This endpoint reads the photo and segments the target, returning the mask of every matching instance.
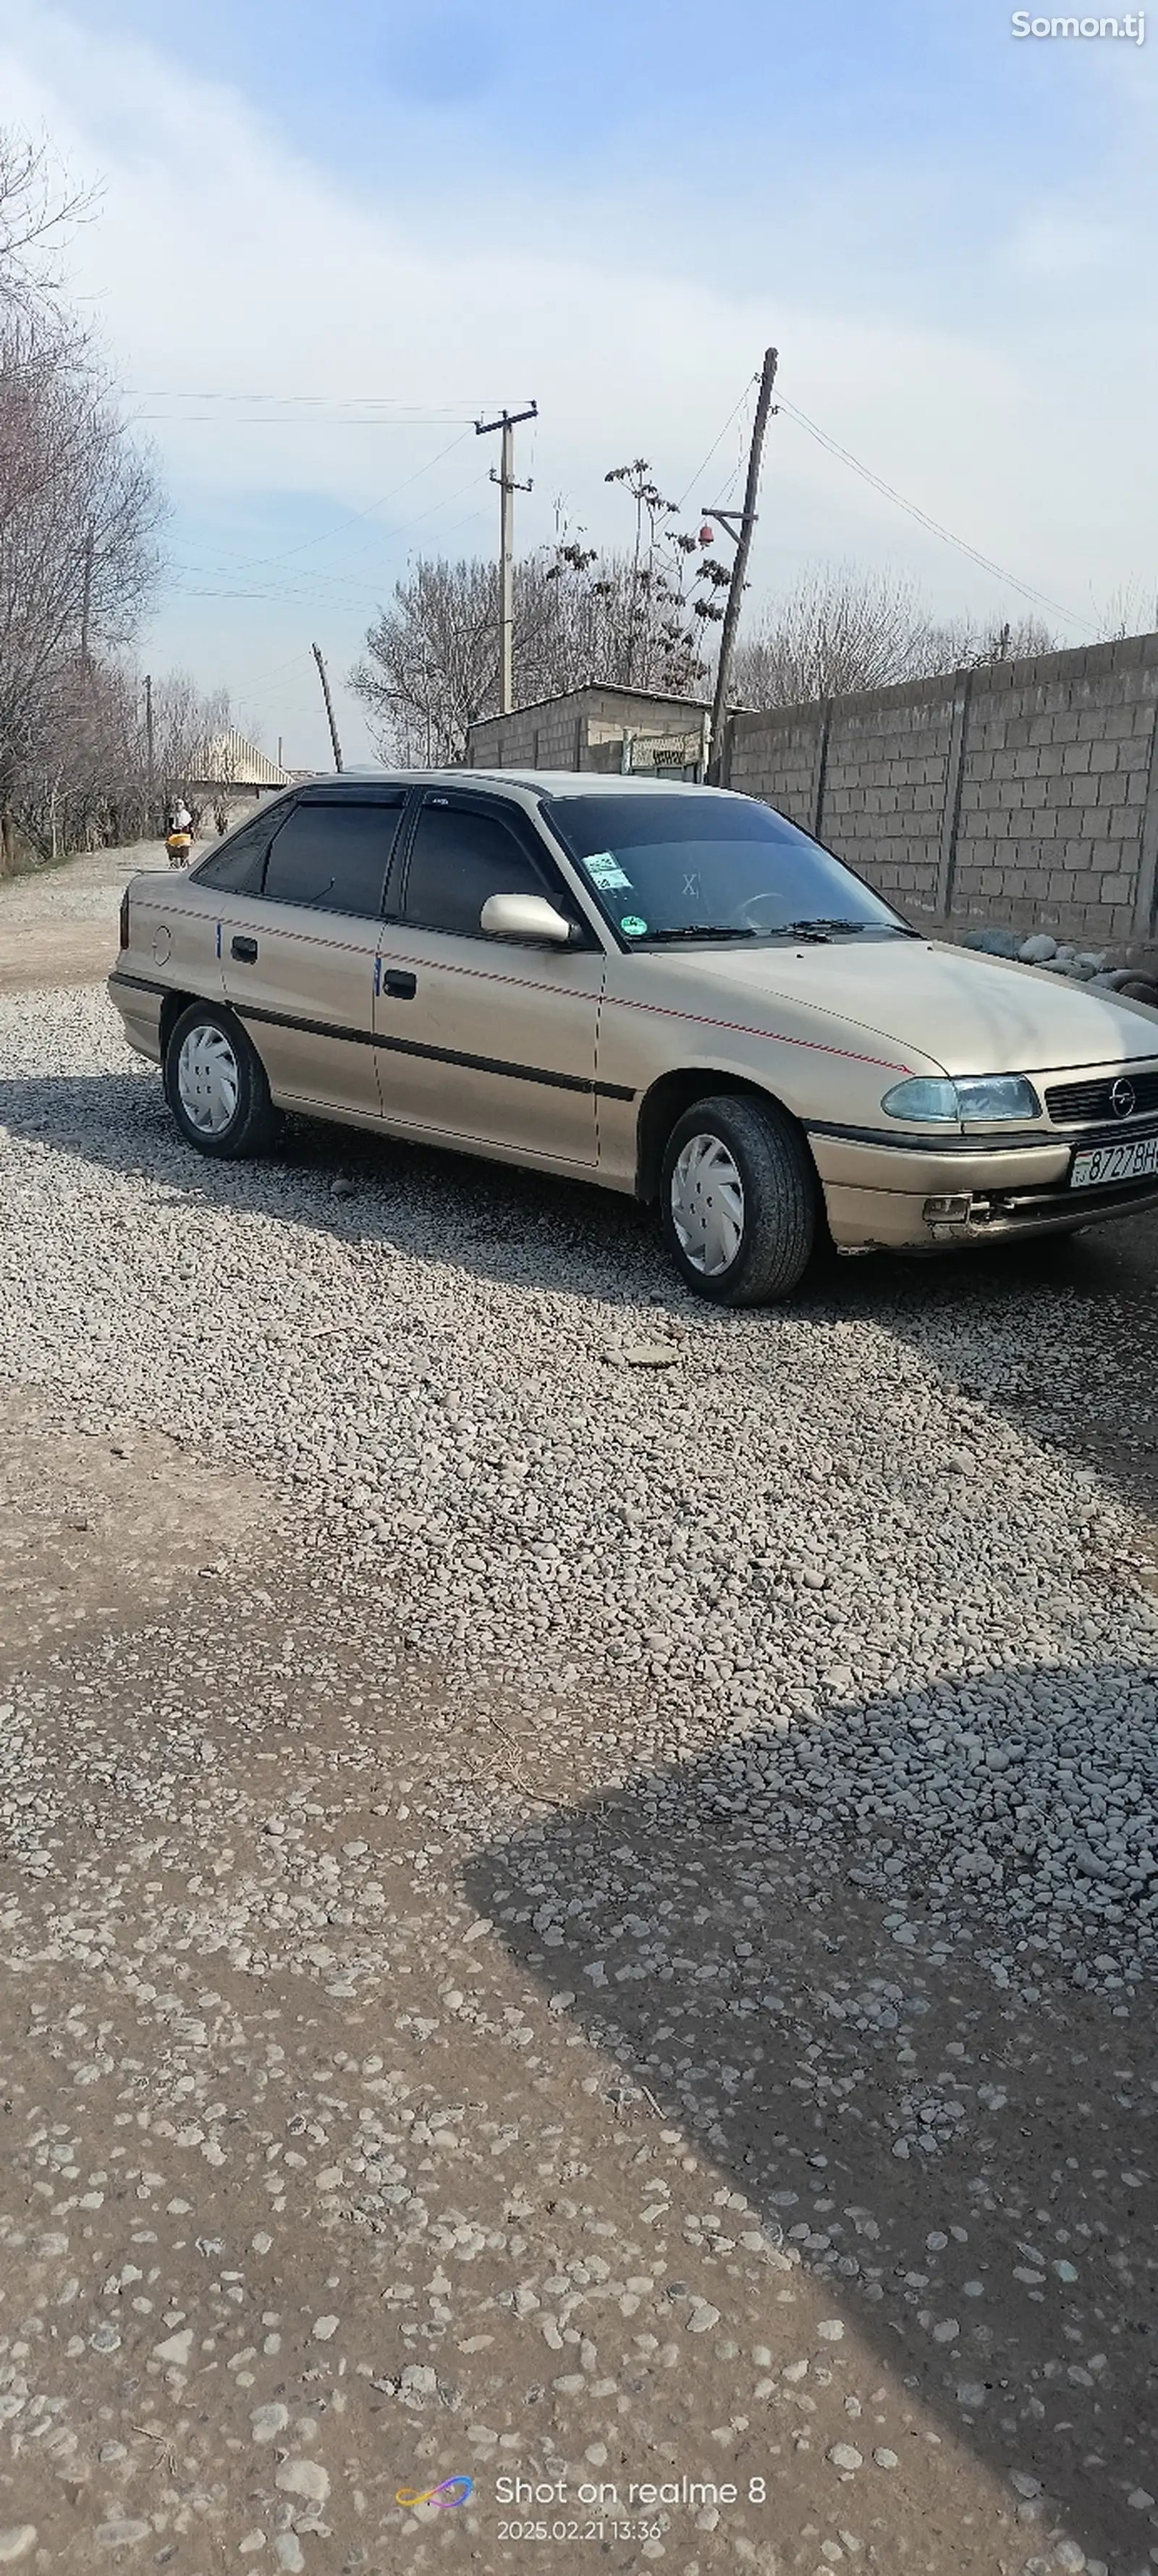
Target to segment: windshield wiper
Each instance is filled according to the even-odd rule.
[[[760,936],[759,932],[747,925],[693,924],[649,930],[646,936],[647,944],[695,938],[750,938]],[[644,941],[632,941],[632,946],[643,945]]]
[[[807,938],[826,939],[829,934],[858,932],[869,926],[865,923],[846,919],[812,916],[783,926],[787,934]]]
[[[826,937],[830,934],[856,934],[867,930],[886,931],[892,934],[914,937],[919,935],[902,923],[856,921],[818,916],[786,925],[788,933],[803,937]]]

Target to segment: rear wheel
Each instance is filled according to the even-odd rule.
[[[165,1052],[164,1081],[169,1107],[184,1138],[202,1152],[225,1160],[260,1154],[273,1140],[278,1125],[264,1069],[243,1029],[228,1011],[198,1002],[181,1014],[171,1031]]]
[[[696,1102],[675,1125],[665,1152],[662,1183],[662,1221],[666,1241],[684,1281],[703,1297],[731,1306],[759,1305],[789,1296],[801,1282],[812,1252],[818,1223],[818,1187],[804,1140],[790,1119],[772,1104],[741,1095],[725,1095]]]

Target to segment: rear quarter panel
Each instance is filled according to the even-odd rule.
[[[191,998],[221,999],[225,990],[219,954],[217,898],[211,888],[202,889],[177,872],[148,872],[132,880],[129,887],[129,945],[120,951],[110,984],[111,996],[121,1014],[129,1044],[156,1061],[160,1056],[160,1023],[166,995],[172,991]]]

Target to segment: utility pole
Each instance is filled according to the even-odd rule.
[[[531,482],[515,483],[513,427],[527,420],[537,418],[537,404],[532,401],[528,408],[514,415],[504,411],[496,420],[475,422],[476,434],[489,434],[496,430],[502,430],[500,473],[491,468],[490,479],[500,484],[499,627],[499,714],[510,714],[513,704],[513,492],[532,489]]]
[[[325,662],[319,644],[313,643],[312,650],[319,673],[332,744],[335,770],[341,774],[343,767],[343,762],[333,709]]]
[[[743,597],[753,529],[755,524],[763,446],[778,362],[778,350],[770,347],[765,353],[753,427],[743,508],[736,533],[736,512],[706,509],[703,515],[723,524],[736,545],[736,557],[725,609],[713,704],[709,777],[714,785],[720,782],[728,683],[735,638]]]
[[[87,689],[91,678],[90,638],[91,598],[94,555],[94,539],[91,523],[86,534],[83,583],[80,648],[83,686]]]
[[[151,675],[146,673],[145,682],[146,771],[147,814],[151,815],[154,795],[154,769],[155,763],[154,724]]]

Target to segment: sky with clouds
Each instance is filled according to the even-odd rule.
[[[772,423],[751,585],[757,608],[822,559],[912,575],[935,611],[1015,617],[1029,602],[918,524],[811,435],[797,414],[1053,606],[1043,612],[1064,642],[1086,641],[1120,595],[1139,625],[1158,623],[1158,510],[1154,496],[1157,9],[1145,41],[1016,38],[1008,10],[977,0],[573,0],[218,0],[88,0],[77,14],[33,0],[0,0],[0,120],[49,137],[72,177],[99,182],[98,208],[70,245],[71,276],[171,494],[166,572],[146,656],[229,688],[244,722],[295,764],[329,757],[309,646],[317,638],[332,664],[348,760],[373,756],[362,715],[343,684],[373,612],[418,553],[491,553],[496,537],[495,442],[475,437],[476,415],[536,399],[540,418],[520,436],[519,547],[548,540],[561,520],[609,544],[628,537],[627,502],[604,482],[605,469],[641,452],[691,513],[735,490],[762,348],[777,344],[785,408]]]

